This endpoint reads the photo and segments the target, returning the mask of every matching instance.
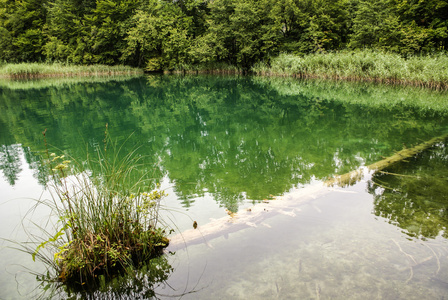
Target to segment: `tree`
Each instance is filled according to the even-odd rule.
[[[217,60],[232,64],[241,68],[245,71],[249,70],[252,65],[263,58],[275,52],[278,45],[279,31],[274,20],[269,13],[270,9],[270,1],[264,1],[250,0],[246,1],[224,0],[210,2],[209,28],[207,35],[207,42],[213,51]]]
[[[49,4],[48,11],[49,14],[45,28],[45,31],[48,37],[48,41],[44,46],[44,51],[47,58],[52,61],[66,61],[74,63],[82,64],[93,63],[88,50],[89,46],[87,37],[89,30],[83,15],[88,12],[90,7],[94,4],[83,6],[80,5],[80,1],[76,0],[55,0]],[[83,3],[88,2],[83,0]]]
[[[121,51],[125,46],[125,40],[124,40],[126,33],[123,27],[127,22],[131,15],[132,16],[140,1],[138,0],[97,0],[95,9],[86,17],[90,26],[90,39],[92,58],[95,63],[108,64],[118,64],[121,55]]]
[[[401,36],[401,26],[400,21],[393,9],[389,4],[388,0],[363,0],[359,2],[353,22],[353,33],[351,34],[349,47],[354,48],[364,48],[371,47],[384,50],[398,51],[400,46]]]
[[[127,43],[122,52],[122,61],[129,62],[139,66],[145,66],[147,70],[153,71],[165,69],[183,69],[185,65],[206,61],[204,57],[208,55],[209,51],[204,51],[208,54],[204,53],[203,48],[205,44],[201,34],[205,31],[205,8],[202,2],[193,0],[176,2],[151,0],[145,3],[134,15],[130,20],[125,39]]]
[[[14,62],[25,61],[39,61],[43,59],[42,47],[45,39],[42,30],[46,20],[46,0],[22,0],[18,1],[2,0],[0,2],[0,59]]]
[[[308,0],[283,0],[274,2],[270,13],[275,21],[279,30],[282,35],[280,49],[284,51],[296,53],[304,53],[320,51],[324,51],[346,47],[349,22],[348,2],[345,0],[339,0],[335,1],[323,0],[312,1]]]
[[[404,25],[403,29],[405,37],[404,38],[403,43],[405,47],[409,43],[414,46],[411,48],[417,51],[423,51],[427,52],[433,50],[438,50],[447,49],[448,43],[448,2],[445,0],[426,0],[416,1],[394,0],[392,2],[397,9],[397,13],[400,17]]]
[[[346,46],[349,18],[349,14],[347,8],[347,1],[343,0],[331,1],[333,0],[319,0],[315,1],[311,1],[311,10],[308,24],[301,38],[301,48],[302,52],[310,52],[334,50],[340,49]]]

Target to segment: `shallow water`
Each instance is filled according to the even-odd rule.
[[[58,85],[15,84],[14,88],[2,87],[0,101],[0,197],[0,237],[22,241],[27,239],[20,221],[41,193],[47,177],[40,162],[44,149],[42,131],[46,129],[51,151],[69,154],[80,160],[93,149],[102,146],[106,122],[112,137],[122,142],[127,150],[139,147],[138,153],[144,157],[144,168],[169,194],[164,200],[166,221],[175,224],[177,233],[184,232],[185,244],[170,245],[167,261],[174,268],[166,282],[151,287],[162,298],[184,295],[186,299],[275,299],[380,298],[393,299],[442,298],[448,296],[448,251],[446,235],[448,200],[445,191],[448,160],[444,143],[411,160],[386,171],[395,174],[367,174],[363,181],[345,189],[323,187],[323,181],[337,174],[342,174],[390,156],[394,152],[448,132],[446,94],[410,88],[397,88],[373,85],[242,77],[204,77],[150,76],[123,81],[70,83]],[[43,268],[28,255],[3,247],[0,252],[1,299],[27,298],[43,293],[35,279],[25,268],[40,272]],[[190,243],[187,230],[192,228],[193,220],[197,221],[203,238]],[[41,224],[48,220],[48,211],[36,210],[30,220]],[[123,297],[140,295],[137,288],[119,292]],[[265,203],[259,201],[277,197],[282,198]],[[401,179],[419,177],[411,183]],[[208,235],[213,225],[218,229]]]
[[[448,274],[448,250],[446,240],[439,238],[424,242],[410,239],[396,227],[389,225],[386,219],[376,217],[371,213],[373,209],[372,196],[365,192],[365,183],[360,183],[343,191],[333,191],[324,196],[290,207],[297,215],[293,217],[279,214],[264,221],[255,228],[249,228],[230,235],[207,241],[208,245],[202,244],[180,250],[171,258],[175,271],[168,280],[169,287],[159,290],[160,294],[170,293],[178,296],[182,291],[193,292],[183,296],[187,299],[368,299],[376,298],[387,299],[442,299],[448,295],[446,279]]]

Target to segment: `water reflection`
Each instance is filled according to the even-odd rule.
[[[48,128],[47,137],[53,152],[64,152],[80,159],[102,144],[106,122],[112,136],[125,144],[123,153],[138,146],[144,165],[142,169],[158,181],[170,180],[170,197],[185,207],[202,208],[200,226],[205,225],[213,209],[223,206],[235,212],[244,201],[255,201],[285,193],[293,187],[298,188],[316,180],[322,180],[371,164],[400,150],[446,133],[448,126],[446,115],[446,94],[368,85],[304,82],[278,79],[225,77],[180,77],[154,76],[117,82],[41,85],[37,88],[2,88],[0,95],[0,163],[3,185],[12,187],[1,192],[9,199],[8,191],[21,189],[20,196],[37,197],[40,189],[25,190],[37,181],[44,185],[47,176],[42,170],[40,162],[44,146],[42,131]],[[297,216],[278,215],[261,226],[232,234],[189,249],[189,253],[180,252],[156,269],[154,276],[142,274],[126,278],[91,293],[87,291],[57,290],[61,298],[141,298],[154,296],[154,292],[167,293],[167,298],[184,289],[186,279],[191,289],[203,278],[211,281],[200,297],[196,294],[187,296],[193,299],[262,297],[269,298],[346,298],[356,294],[370,298],[375,296],[401,298],[408,296],[440,298],[446,295],[446,200],[447,156],[445,144],[441,144],[436,150],[424,153],[401,168],[386,171],[403,175],[376,174],[371,181],[368,195],[362,182],[343,190],[299,206],[301,199],[297,199]],[[374,220],[372,211],[381,219],[386,218],[413,236],[424,238],[443,236],[421,244],[406,240],[396,227]],[[174,291],[168,292],[158,285],[166,281],[175,282]],[[3,224],[11,226],[10,212],[4,208]],[[181,266],[171,271],[177,260]],[[15,285],[4,282],[4,288]]]
[[[123,142],[133,133],[127,143],[128,151],[137,145],[151,174],[158,180],[168,176],[174,186],[174,191],[183,206],[188,207],[207,192],[221,205],[232,211],[237,211],[241,202],[247,200],[259,200],[286,192],[293,187],[307,184],[314,179],[325,179],[336,174],[342,174],[389,155],[393,152],[444,132],[448,126],[445,118],[440,118],[444,111],[424,110],[419,106],[411,107],[376,105],[369,104],[372,94],[370,89],[359,89],[358,98],[349,93],[354,87],[339,88],[340,92],[347,91],[352,100],[339,100],[344,97],[326,93],[326,86],[295,81],[294,85],[276,80],[243,77],[183,77],[153,76],[121,82],[89,83],[54,86],[38,89],[3,89],[0,98],[0,121],[1,169],[12,186],[20,172],[20,166],[14,163],[13,144],[22,144],[27,153],[27,159],[41,181],[46,180],[39,170],[40,154],[44,147],[41,133],[46,127],[48,142],[80,160],[86,155],[86,144],[93,148],[100,144],[104,137],[104,125],[108,123],[112,136]],[[359,100],[369,94],[365,103]],[[429,92],[430,99],[436,97]]]
[[[128,270],[126,274],[120,275],[113,278],[105,282],[104,277],[99,277],[96,283],[88,287],[79,285],[73,286],[62,285],[54,282],[48,281],[45,276],[39,276],[37,277],[40,282],[40,288],[42,292],[39,296],[39,299],[132,299],[157,299],[158,296],[155,290],[164,284],[174,270],[168,261],[167,256],[161,256],[152,260],[138,270]]]
[[[18,174],[22,171],[21,167],[19,154],[21,149],[18,145],[2,145],[0,152],[0,168],[5,178],[9,183],[10,185],[14,185],[18,178]]]
[[[434,148],[421,153],[415,157],[397,164],[393,165],[385,170],[374,175],[368,186],[369,192],[374,195],[374,211],[375,215],[387,218],[391,224],[401,227],[408,236],[420,238],[434,238],[440,235],[448,239],[448,214],[448,148],[446,143],[440,143]]]

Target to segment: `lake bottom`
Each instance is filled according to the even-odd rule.
[[[169,258],[174,270],[165,284],[155,290],[161,299],[184,295],[181,299],[423,299],[443,299],[448,297],[448,248],[445,238],[422,240],[410,237],[386,220],[373,214],[373,196],[366,192],[366,182],[361,182],[349,188],[337,189],[315,199],[304,202],[299,201],[297,206],[290,207],[291,215],[278,214],[246,229],[179,250]]]

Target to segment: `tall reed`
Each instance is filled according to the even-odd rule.
[[[265,62],[261,62],[255,65],[251,70],[257,74],[262,75],[293,76],[304,78],[324,78],[378,82],[385,83],[401,84],[427,87],[439,89],[448,89],[448,55],[445,53],[423,56],[415,56],[404,58],[397,54],[370,50],[360,50],[356,51],[349,51],[322,53],[316,53],[300,56],[284,53],[272,59],[269,63]]]

